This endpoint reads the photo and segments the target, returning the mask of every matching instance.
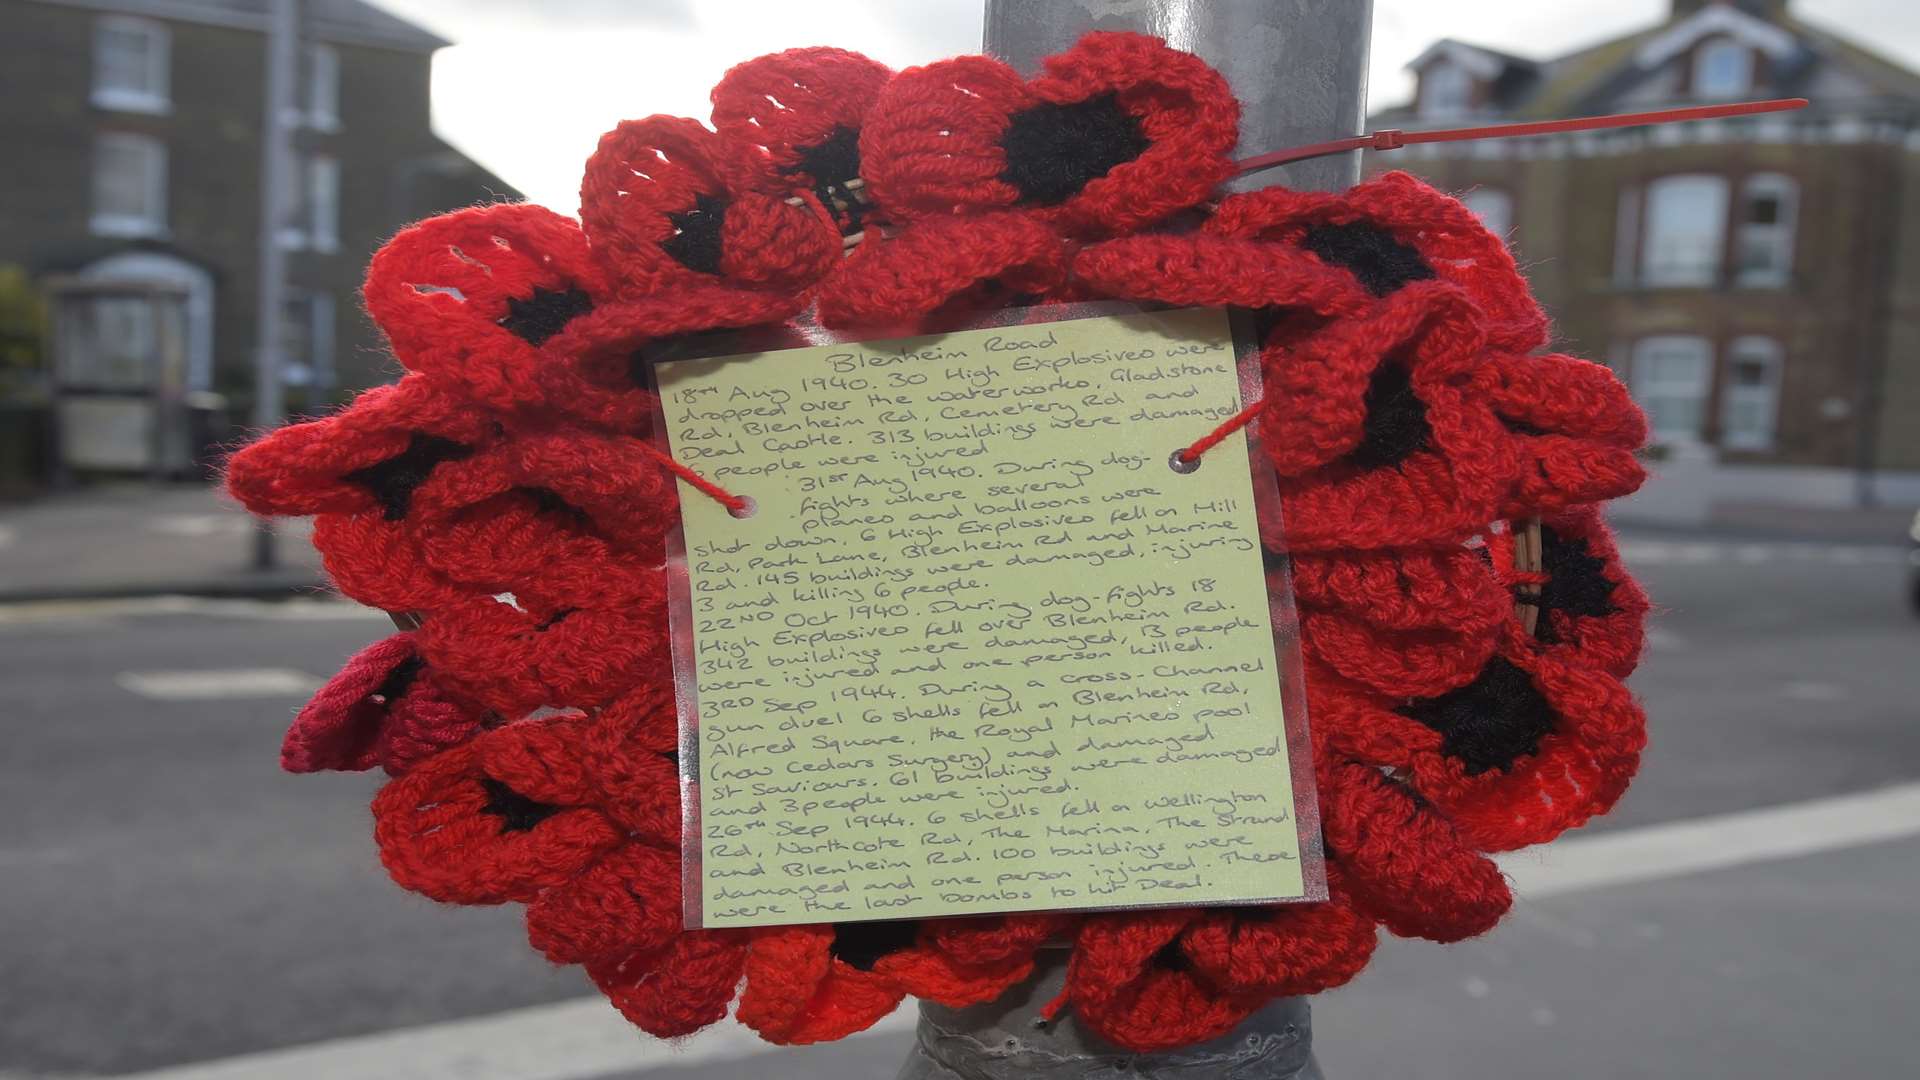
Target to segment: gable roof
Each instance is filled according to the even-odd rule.
[[[1798,50],[1799,43],[1790,31],[1731,6],[1717,4],[1705,8],[1668,26],[1645,41],[1635,53],[1635,60],[1643,68],[1657,67],[1689,50],[1702,39],[1715,35],[1728,36],[1777,60],[1786,60]]]
[[[321,40],[429,53],[452,42],[363,0],[305,0],[303,7],[307,32]],[[222,26],[262,32],[268,30],[272,5],[270,0],[39,0],[73,7]]]
[[[1496,79],[1507,67],[1520,66],[1530,69],[1536,66],[1535,61],[1508,53],[1443,37],[1406,65],[1407,70],[1418,70],[1439,59],[1447,59],[1482,79]]]
[[[1920,73],[1851,40],[1796,19],[1789,19],[1786,24],[1811,45],[1817,53],[1842,59],[1850,71],[1892,96],[1910,98],[1920,101]]]
[[[1513,63],[1527,64],[1534,76],[1515,86],[1516,94],[1501,101],[1503,115],[1519,120],[1575,117],[1619,111],[1614,99],[1707,36],[1731,35],[1774,59],[1773,73],[1782,92],[1795,92],[1819,65],[1835,65],[1874,87],[1879,94],[1920,105],[1920,74],[1830,31],[1787,17],[1769,20],[1728,5],[1718,4],[1552,59],[1538,61],[1510,58]],[[1417,69],[1441,55],[1456,56],[1467,51],[1509,60],[1508,54],[1446,39],[1429,48],[1408,67]],[[1411,103],[1379,111],[1374,120],[1388,125],[1418,122]]]

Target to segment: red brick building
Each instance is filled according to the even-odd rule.
[[[1668,482],[1649,492],[1642,505],[1668,500],[1678,516],[1702,516],[1719,500],[1844,506],[1860,498],[1920,502],[1920,75],[1793,16],[1786,0],[1674,0],[1666,21],[1563,57],[1527,58],[1450,40],[1439,41],[1411,64],[1419,85],[1413,103],[1374,116],[1374,127],[1437,128],[1488,122],[1607,114],[1726,100],[1802,96],[1814,104],[1800,113],[1574,135],[1417,147],[1373,157],[1370,167],[1409,169],[1459,193],[1497,230],[1506,232],[1556,323],[1561,347],[1614,365],[1650,414]]]
[[[21,266],[34,281],[153,283],[183,296],[184,345],[171,386],[202,399],[224,394],[231,415],[245,417],[253,380],[260,221],[261,130],[269,5],[257,0],[0,0],[0,65],[7,93],[0,95],[0,143],[9,149],[0,175],[0,265]],[[295,160],[277,240],[288,255],[283,350],[291,406],[314,407],[394,374],[377,332],[359,310],[358,288],[371,253],[401,225],[444,209],[517,196],[513,189],[437,138],[429,122],[432,54],[448,42],[360,0],[303,0],[292,122]],[[140,397],[133,368],[158,331],[151,310],[115,300],[62,355],[71,370],[44,373],[64,402],[91,394],[63,416],[68,429]],[[129,406],[114,413],[134,428],[142,416]]]

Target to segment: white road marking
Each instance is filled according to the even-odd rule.
[[[1664,626],[1654,624],[1647,627],[1645,635],[1647,649],[1660,652],[1682,651],[1690,647],[1689,640],[1682,635]]]
[[[222,670],[123,672],[116,676],[115,682],[128,691],[153,700],[184,701],[302,696],[309,694],[322,685],[323,680],[298,670],[282,668],[223,669]]]
[[[254,530],[253,519],[229,513],[213,514],[162,514],[153,516],[146,524],[147,530],[158,534],[200,538],[218,536],[233,536],[250,534]]]
[[[1685,875],[1912,837],[1920,834],[1920,783],[1908,783],[1876,790],[1787,805],[1674,822],[1569,840],[1502,858],[1502,867],[1511,879],[1516,897],[1535,900],[1586,890]]]
[[[360,1080],[576,1080],[653,1067],[681,1067],[739,1060],[775,1050],[730,1021],[671,1045],[639,1035],[600,998],[595,997],[406,1029],[339,1039],[134,1075],[122,1080],[332,1080],[349,1077]],[[1920,782],[1865,793],[1658,825],[1568,841],[1502,859],[1518,897],[1526,901],[1920,835]],[[871,1029],[872,1035],[910,1032],[917,1013],[907,1005]],[[1475,978],[1462,983],[1469,996],[1477,996]],[[1551,1014],[1534,1022],[1552,1023]]]
[[[1844,684],[1815,681],[1792,681],[1781,685],[1778,695],[1789,700],[1805,702],[1826,703],[1845,701],[1850,695],[1850,691]]]
[[[66,847],[31,849],[0,849],[0,867],[50,866],[69,865],[82,861],[83,855],[78,849]],[[0,1071],[0,1080],[6,1080],[7,1073]]]
[[[1846,566],[1891,565],[1907,561],[1907,551],[1894,545],[1835,544],[1799,541],[1763,543],[1739,543],[1708,541],[1676,541],[1627,537],[1620,541],[1621,554],[1627,565],[1719,565],[1724,564],[1759,565],[1778,559]]]
[[[53,601],[0,605],[0,626],[72,620],[93,620],[178,614],[277,621],[372,621],[391,625],[386,613],[337,598],[321,596],[273,601],[245,599],[222,599],[181,596],[160,596],[143,598]]]
[[[245,618],[272,621],[346,621],[369,620],[392,626],[389,616],[383,611],[333,596],[315,596],[308,598],[293,598],[275,601],[269,600],[169,597],[155,598],[166,603],[155,607],[155,612],[191,614],[213,617]]]
[[[0,549],[3,549],[13,544],[17,538],[18,534],[17,530],[9,526],[0,525]]]
[[[1691,564],[1708,564],[1723,561],[1726,549],[1724,545],[1712,543],[1690,543],[1681,546],[1676,553],[1679,562]]]

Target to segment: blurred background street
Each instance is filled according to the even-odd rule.
[[[440,907],[391,886],[366,834],[371,776],[284,777],[274,763],[284,723],[322,676],[386,627],[384,617],[340,602],[151,599],[0,605],[0,677],[9,697],[0,803],[0,925],[7,926],[0,994],[0,1076],[92,1076],[233,1058],[180,1070],[178,1077],[891,1077],[910,1037],[904,1017],[877,1034],[776,1057],[729,1025],[673,1049],[633,1035],[574,972],[551,969],[528,950],[513,912]],[[1486,938],[1453,947],[1392,940],[1356,982],[1315,1002],[1316,1036],[1331,1077],[1395,1076],[1416,1061],[1421,1077],[1901,1075],[1914,1058],[1906,1021],[1920,945],[1909,930],[1920,885],[1920,751],[1912,671],[1920,629],[1905,599],[1906,554],[1898,533],[1848,538],[1630,531],[1626,554],[1660,604],[1648,662],[1635,681],[1652,717],[1653,751],[1621,808],[1575,838],[1510,860],[1523,896],[1515,916]],[[1661,825],[1712,821],[1711,842]],[[1584,847],[1590,836],[1627,842],[1612,852]],[[1810,800],[1868,794],[1825,812]],[[1778,821],[1747,813],[1791,807]]]
[[[639,1036],[572,969],[553,969],[527,948],[516,910],[438,906],[391,884],[368,836],[374,775],[285,776],[276,765],[282,731],[309,694],[390,622],[331,594],[302,523],[282,523],[271,549],[216,485],[222,455],[262,427],[327,410],[399,373],[356,293],[371,253],[405,223],[455,207],[522,196],[573,213],[581,162],[614,122],[659,111],[706,116],[706,90],[729,63],[793,45],[836,44],[902,67],[981,48],[981,0],[839,0],[832,11],[768,0],[306,0],[276,33],[277,0],[0,0],[0,437],[0,1080],[133,1076],[174,1080],[719,1080],[731,1077],[886,1080],[911,1043],[912,1011],[828,1047],[773,1050],[729,1021],[673,1046]],[[1454,193],[1512,246],[1555,323],[1554,347],[1610,365],[1650,416],[1652,484],[1614,509],[1627,561],[1658,605],[1640,673],[1653,746],[1619,809],[1559,843],[1505,860],[1520,902],[1491,935],[1452,947],[1391,939],[1356,982],[1314,1001],[1314,1036],[1330,1080],[1671,1076],[1749,1080],[1920,1075],[1910,1022],[1920,953],[1920,562],[1920,16],[1913,0],[1374,0],[1369,127],[1418,130],[1806,95],[1805,112],[1652,129],[1420,147],[1365,159],[1368,174],[1403,167]]]

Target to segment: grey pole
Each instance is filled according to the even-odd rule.
[[[986,0],[985,50],[1031,74],[1044,56],[1066,49],[1088,29],[1147,31],[1207,60],[1226,75],[1243,104],[1240,156],[1359,134],[1364,127],[1372,0]],[[1034,976],[993,1003],[957,1010],[922,1001],[915,1045],[897,1080],[1162,1080],[1220,1080],[1253,1076],[1268,1080],[1322,1080],[1312,1050],[1309,1006],[1304,999],[1277,999],[1228,1036],[1174,1052],[1134,1055],[1103,1041],[1080,1025],[1069,1008],[1054,1024],[1039,1023],[1040,1009],[1062,990],[1066,974],[1065,950],[1043,951]],[[1241,181],[1245,188],[1284,184],[1293,188],[1339,190],[1358,182],[1359,158],[1357,153],[1290,164]]]
[[[284,401],[281,377],[281,335],[285,290],[285,253],[280,236],[292,165],[288,114],[293,104],[294,72],[297,60],[298,0],[271,0],[269,28],[264,42],[265,76],[261,140],[259,245],[258,250],[255,426],[262,431],[278,426],[284,418]],[[252,561],[257,569],[272,569],[276,561],[276,538],[272,524],[264,518],[256,521]]]

